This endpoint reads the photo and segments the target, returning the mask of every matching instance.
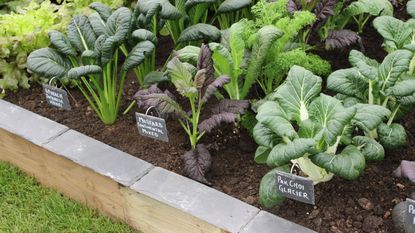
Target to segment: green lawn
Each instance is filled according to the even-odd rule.
[[[61,233],[67,233],[71,232],[78,233],[87,232],[96,233],[109,232],[113,233],[134,232],[127,225],[113,222],[107,217],[97,214],[97,212],[64,197],[57,192],[47,188],[40,187],[34,179],[26,175],[15,167],[5,163],[0,162],[0,232],[26,233],[50,233],[54,232]]]

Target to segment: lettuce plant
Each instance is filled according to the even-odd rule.
[[[188,100],[190,107],[190,111],[186,111],[175,99],[173,95],[168,91],[161,91],[157,86],[153,86],[148,89],[138,91],[135,96],[140,107],[144,108],[155,107],[161,116],[167,116],[172,115],[176,117],[188,136],[191,144],[191,150],[183,155],[185,172],[190,177],[201,182],[208,183],[204,176],[211,164],[211,158],[209,152],[204,145],[199,143],[204,134],[210,131],[222,123],[231,123],[235,121],[236,114],[242,114],[248,106],[248,101],[239,101],[224,99],[214,106],[206,119],[201,120],[203,108],[215,91],[231,80],[227,76],[222,76],[215,79],[211,51],[207,45],[202,45],[196,67],[188,63],[180,61],[178,57],[174,57],[167,65],[167,74],[179,93]]]
[[[255,155],[255,162],[266,164],[275,168],[263,177],[260,186],[260,202],[264,205],[270,207],[280,202],[284,199],[276,193],[275,184],[275,172],[279,170],[290,171],[288,165],[291,165],[291,172],[296,167],[300,168],[300,173],[316,183],[330,181],[334,175],[350,180],[356,179],[363,170],[367,160],[381,160],[384,156],[383,147],[373,139],[359,134],[359,130],[373,130],[382,122],[383,118],[389,115],[390,111],[381,106],[366,104],[355,104],[347,107],[338,99],[321,93],[322,79],[304,68],[294,65],[289,72],[286,80],[275,92],[271,94],[268,101],[259,106],[256,118],[258,122],[253,131],[254,138],[258,145]]]
[[[352,50],[349,56],[349,60],[353,67],[348,69],[343,69],[335,71],[328,77],[327,86],[330,90],[340,93],[339,97],[346,103],[366,103],[379,105],[390,109],[392,113],[388,118],[387,123],[381,123],[377,128],[370,130],[368,129],[364,130],[365,134],[374,139],[378,139],[385,148],[392,149],[402,146],[406,141],[406,132],[402,125],[394,122],[397,116],[404,111],[412,108],[415,103],[415,78],[411,75],[407,74],[413,57],[413,53],[407,50],[397,50],[387,55],[380,65],[376,60],[368,58],[356,50]]]
[[[103,123],[108,124],[112,124],[116,121],[122,97],[124,82],[128,71],[139,66],[153,50],[155,46],[150,40],[138,41],[131,51],[127,51],[123,43],[130,37],[132,14],[128,8],[122,7],[113,12],[104,7],[96,9],[99,15],[91,15],[89,18],[85,16],[75,16],[72,20],[67,29],[67,36],[57,31],[52,31],[49,35],[53,48],[44,48],[32,52],[28,58],[28,68],[33,72],[41,76],[49,79],[55,77],[59,79],[66,77],[75,80],[77,85],[96,113]],[[120,60],[120,52],[127,54],[122,67],[118,67]],[[141,29],[139,33],[147,35],[152,33]],[[135,36],[141,38],[146,36]],[[133,32],[133,36],[138,33]]]

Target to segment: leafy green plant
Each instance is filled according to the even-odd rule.
[[[67,37],[58,31],[53,31],[49,34],[52,45],[55,49],[49,48],[45,48],[37,50],[30,54],[28,61],[28,68],[41,76],[49,79],[54,77],[59,78],[69,77],[71,79],[76,80],[76,84],[104,124],[112,124],[116,121],[122,97],[122,93],[125,79],[128,71],[137,67],[144,62],[148,55],[151,54],[155,46],[151,41],[147,40],[139,41],[130,51],[126,51],[124,43],[130,36],[132,17],[132,13],[128,8],[122,7],[113,12],[105,8],[96,8],[99,15],[95,15],[99,20],[93,20],[85,16],[75,16],[67,28]],[[139,30],[132,33],[135,38],[147,38],[144,36],[137,36],[136,34],[150,35],[152,33],[145,30]],[[118,67],[120,60],[120,52],[124,53],[126,57],[122,67]]]
[[[239,21],[244,18],[249,18],[250,16],[249,7],[256,1],[248,0],[226,0],[217,2],[214,6],[215,14],[213,21],[217,21],[221,29],[225,29],[229,28],[233,24]]]
[[[135,10],[135,16],[140,27],[144,27],[148,25],[152,25],[152,32],[155,33],[161,30],[164,25],[175,44],[184,43],[190,41],[199,40],[205,38],[216,40],[220,37],[220,32],[216,27],[206,24],[207,19],[208,9],[216,0],[204,0],[200,1],[188,0],[177,0],[173,1],[163,0],[142,0],[137,2]]]
[[[33,1],[31,4],[24,8],[18,13],[11,12],[10,14],[0,15],[0,77],[0,88],[4,95],[6,90],[16,90],[20,87],[25,88],[29,88],[29,82],[32,76],[26,72],[26,65],[27,55],[36,49],[44,47],[49,45],[48,32],[52,30],[61,30],[65,22],[60,11],[55,11],[58,9],[48,1],[44,1],[41,5]]]
[[[383,148],[377,141],[365,136],[357,136],[360,129],[371,130],[376,128],[387,115],[391,112],[382,106],[366,104],[357,104],[345,107],[340,100],[321,93],[322,79],[304,68],[294,65],[289,72],[286,81],[271,95],[269,99],[259,107],[256,118],[258,122],[253,131],[254,138],[258,145],[255,155],[255,162],[266,164],[275,168],[263,177],[260,186],[260,203],[268,207],[272,206],[281,202],[284,198],[277,194],[275,174],[279,169],[288,172],[291,163],[291,172],[297,166],[302,174],[316,183],[330,181],[334,175],[350,180],[356,179],[365,167],[366,160],[381,160],[385,154]]]
[[[407,50],[397,50],[387,55],[381,64],[374,60],[367,57],[359,51],[352,50],[349,56],[349,60],[353,67],[348,69],[343,69],[335,71],[328,77],[327,86],[329,89],[341,94],[339,97],[346,103],[366,103],[379,105],[389,109],[393,112],[388,118],[387,123],[380,124],[377,128],[370,130],[365,130],[365,134],[374,139],[378,139],[386,149],[392,149],[397,148],[406,143],[406,133],[404,127],[399,124],[394,122],[399,113],[412,108],[415,103],[415,79],[412,75],[408,75],[410,64],[413,57],[413,53]]]
[[[185,163],[184,170],[188,176],[203,183],[208,183],[204,175],[209,169],[211,162],[211,156],[205,146],[198,143],[205,134],[222,123],[231,123],[235,121],[236,114],[242,114],[248,106],[248,101],[223,100],[216,105],[205,120],[201,120],[203,108],[215,91],[231,80],[225,76],[214,78],[214,70],[211,51],[207,45],[202,45],[196,67],[188,63],[180,61],[178,57],[174,57],[167,65],[167,74],[179,93],[188,100],[190,107],[190,112],[185,111],[170,92],[160,90],[157,86],[153,86],[148,89],[138,91],[135,96],[140,107],[144,108],[155,107],[161,116],[167,116],[172,115],[176,117],[188,136],[191,144],[191,150],[182,156]]]

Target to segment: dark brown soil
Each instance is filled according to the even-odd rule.
[[[278,207],[266,210],[282,217],[320,232],[398,232],[394,229],[391,217],[391,212],[394,205],[410,196],[411,192],[415,190],[415,186],[406,180],[393,178],[391,173],[399,164],[401,160],[415,160],[415,123],[414,114],[410,114],[403,122],[408,131],[408,146],[396,151],[388,151],[385,160],[381,163],[369,163],[360,178],[355,181],[347,181],[336,177],[331,181],[316,186],[316,205],[314,206],[288,200]],[[105,126],[100,122],[79,91],[75,90],[70,91],[76,101],[72,101],[73,110],[69,112],[50,107],[46,103],[40,86],[35,86],[31,89],[20,91],[15,94],[11,94],[5,99],[11,102],[51,119],[156,165],[181,174],[183,165],[180,156],[188,149],[188,139],[178,123],[173,120],[167,122],[169,133],[170,143],[164,143],[139,136],[134,116],[134,111],[141,111],[135,107],[126,115],[121,115],[114,126]],[[213,159],[212,170],[207,174],[207,178],[214,188],[249,203],[262,208],[258,203],[258,189],[261,178],[270,168],[256,164],[253,160],[256,145],[243,129],[231,125],[227,125],[205,137],[203,141],[210,149]],[[373,28],[368,27],[362,38],[368,56],[381,60],[386,54],[380,47],[382,41]],[[334,69],[348,67],[347,57],[348,51],[320,52],[321,56],[331,61]],[[123,104],[123,110],[129,105],[128,101],[138,89],[133,77],[129,77],[126,89],[126,100]],[[160,56],[169,52],[171,48],[171,42],[162,39],[163,51],[157,51]]]

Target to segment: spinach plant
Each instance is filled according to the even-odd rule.
[[[153,25],[153,33],[156,33],[155,28],[159,28],[159,32],[163,26],[167,29],[171,37],[175,44],[184,43],[189,41],[200,40],[206,38],[213,40],[217,40],[220,36],[220,31],[215,27],[206,23],[207,19],[208,9],[216,0],[204,0],[200,1],[188,0],[177,0],[173,1],[165,0],[142,0],[137,2],[135,13],[140,27],[144,27],[147,25]]]
[[[91,15],[89,18],[85,16],[75,16],[72,20],[67,29],[67,36],[57,31],[52,31],[49,35],[53,48],[45,48],[37,50],[31,53],[28,58],[28,68],[43,77],[51,79],[52,77],[61,78],[68,77],[76,81],[76,84],[100,119],[105,124],[113,124],[116,120],[121,102],[124,83],[128,71],[139,66],[153,50],[155,46],[150,40],[138,41],[131,51],[127,51],[124,43],[130,36],[132,17],[132,13],[128,8],[122,7],[112,12],[105,7],[99,7],[95,9],[100,15]],[[124,63],[122,67],[118,67],[121,56],[120,51],[126,55]],[[144,31],[141,33],[150,34],[150,32]]]
[[[190,111],[186,111],[175,99],[173,95],[167,90],[163,92],[155,85],[147,89],[138,91],[135,96],[140,107],[145,108],[153,107],[157,109],[161,116],[165,116],[172,115],[176,117],[189,138],[191,146],[191,150],[183,155],[185,172],[190,177],[196,180],[204,183],[208,183],[205,177],[205,173],[209,170],[211,159],[209,152],[204,145],[199,143],[203,136],[222,123],[231,123],[235,121],[236,114],[242,114],[249,105],[248,101],[238,101],[225,99],[219,102],[212,110],[209,116],[205,119],[201,120],[203,108],[214,92],[219,88],[230,81],[230,77],[222,76],[215,79],[212,58],[212,53],[207,45],[202,45],[196,67],[188,63],[180,61],[178,57],[174,57],[167,65],[167,74],[179,93],[188,100],[190,107]]]
[[[224,0],[217,2],[214,6],[214,10],[216,13],[213,19],[217,21],[221,29],[225,29],[229,28],[233,24],[239,21],[244,18],[250,18],[249,6],[250,6],[256,1],[248,0]]]
[[[259,106],[256,118],[258,122],[253,131],[254,138],[258,145],[255,155],[255,162],[266,164],[275,168],[263,177],[260,186],[260,203],[268,207],[275,205],[282,201],[283,197],[277,194],[275,174],[277,170],[290,171],[288,165],[291,164],[291,172],[296,166],[301,170],[300,174],[305,176],[317,183],[331,180],[334,175],[350,180],[356,179],[363,170],[367,160],[381,160],[384,156],[383,147],[376,141],[368,137],[358,134],[359,130],[374,130],[391,111],[381,106],[366,104],[357,104],[345,107],[341,101],[333,97],[321,93],[322,79],[304,68],[294,65],[289,72],[286,80],[276,91],[269,96],[269,100]]]
[[[381,143],[385,148],[392,149],[402,146],[406,141],[406,132],[402,125],[394,122],[399,114],[406,110],[411,109],[415,103],[415,78],[407,73],[409,69],[411,61],[413,57],[413,53],[407,50],[397,50],[387,55],[380,65],[376,60],[368,58],[359,51],[352,50],[349,56],[349,60],[353,67],[348,69],[343,69],[335,71],[328,77],[327,86],[329,89],[341,94],[339,97],[346,103],[366,103],[379,105],[389,109],[393,112],[388,118],[387,123],[381,123],[377,128],[370,130],[365,130],[364,133],[374,139],[379,139]]]

